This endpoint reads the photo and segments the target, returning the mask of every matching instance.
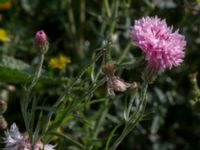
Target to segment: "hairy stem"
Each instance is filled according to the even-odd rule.
[[[24,121],[26,129],[28,132],[30,139],[31,137],[32,144],[32,148],[34,148],[35,137],[33,135],[34,117],[31,116],[34,116],[35,111],[33,111],[35,108],[35,103],[31,101],[35,99],[30,98],[32,97],[31,92],[32,94],[32,90],[38,81],[41,75],[43,63],[44,61],[44,54],[42,54],[41,53],[39,61],[40,60],[39,64],[32,81],[30,85],[27,89],[25,93],[24,97],[21,101],[21,108],[22,114]],[[31,110],[28,110],[28,107],[31,106]],[[31,104],[32,102],[32,106]]]

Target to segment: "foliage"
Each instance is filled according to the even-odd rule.
[[[200,137],[199,118],[200,114],[198,96],[198,75],[196,84],[191,84],[188,75],[199,70],[199,60],[200,32],[199,28],[200,18],[200,2],[192,0],[162,0],[158,1],[142,0],[100,0],[79,0],[75,1],[69,0],[51,0],[45,1],[33,0],[0,0],[0,28],[6,30],[7,40],[0,41],[0,96],[8,102],[8,110],[4,114],[9,126],[15,121],[20,130],[29,132],[35,138],[41,135],[42,142],[56,144],[56,150],[77,150],[81,149],[92,150],[108,150],[120,136],[126,135],[117,149],[136,150],[144,149],[157,150],[180,149],[200,149],[199,141]],[[180,31],[187,39],[186,56],[182,65],[159,75],[156,81],[148,87],[146,111],[144,112],[145,101],[144,90],[141,77],[145,64],[140,50],[131,43],[130,35],[130,29],[136,19],[146,16],[156,16],[166,19],[167,23]],[[102,65],[108,62],[115,64],[116,68],[116,75],[131,83],[136,81],[139,85],[138,89],[131,88],[124,92],[116,92],[114,96],[108,96],[107,91],[106,78],[101,69]],[[50,45],[49,51],[45,54],[43,67],[41,71],[41,76],[26,95],[35,75],[40,59],[38,52],[33,47],[34,35],[36,31],[43,29],[48,36]],[[71,63],[57,68],[48,67],[49,61],[61,55],[66,58],[71,57]],[[13,85],[17,89],[10,92],[8,85]],[[26,114],[21,113],[21,107],[25,109]],[[2,129],[0,137],[5,137]],[[2,5],[7,2],[10,5]],[[28,105],[24,105],[27,101]]]

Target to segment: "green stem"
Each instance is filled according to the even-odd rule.
[[[102,112],[101,111],[101,116],[100,117],[96,123],[94,131],[93,130],[92,140],[95,140],[98,136],[99,132],[106,117],[106,115],[108,111],[108,106],[107,108],[108,104],[108,101],[109,103],[108,98],[105,102],[104,106],[102,107],[104,108]],[[92,150],[94,146],[94,144],[91,144],[90,148],[89,146],[89,150]]]
[[[110,18],[111,17],[111,13],[109,4],[108,0],[104,0],[104,4],[106,11],[108,17]]]
[[[68,8],[68,14],[70,26],[72,35],[75,36],[76,34],[76,30],[75,19],[72,7],[72,3],[71,0],[68,1],[68,2],[70,6]]]
[[[37,82],[41,74],[42,70],[43,63],[44,59],[44,54],[41,54],[40,56],[40,60],[39,65],[35,74],[32,81],[30,86],[28,88],[25,94],[23,101],[21,101],[21,105],[22,113],[24,119],[26,130],[28,131],[30,130],[29,126],[30,121],[26,121],[29,120],[30,120],[30,117],[29,119],[27,115],[28,111],[28,109],[27,111],[29,104],[30,106],[31,98],[31,92],[33,88]]]
[[[116,149],[124,139],[134,128],[137,123],[139,123],[140,120],[141,122],[142,117],[143,117],[146,106],[147,101],[146,100],[146,96],[147,92],[148,84],[145,84],[142,90],[141,99],[141,103],[138,108],[138,111],[131,116],[130,119],[125,126],[125,127],[121,135],[119,136],[110,149],[111,150],[116,150]]]
[[[120,64],[122,62],[125,57],[127,57],[127,55],[131,47],[131,43],[127,44],[127,45],[123,51],[123,54],[122,52],[120,59],[119,57],[118,64]]]
[[[116,24],[116,20],[118,16],[118,14],[119,2],[120,1],[116,0],[113,2],[113,12],[112,10],[113,14],[113,15],[111,19],[112,20],[110,24],[110,29],[109,29],[111,34],[114,32]]]
[[[33,80],[28,90],[31,91],[32,89],[35,85],[39,79],[41,75],[43,63],[44,61],[44,54],[40,54],[40,60],[39,65]]]
[[[105,52],[103,51],[105,50],[98,49],[96,50],[101,50],[94,59],[95,60],[92,60],[90,64],[82,70],[80,74],[72,81],[66,92],[61,95],[53,106],[53,108],[52,106],[53,111],[49,112],[47,119],[47,123],[44,128],[43,133],[45,134],[47,132],[49,124],[50,124],[51,118],[53,114],[55,109],[63,102],[66,96],[70,93],[73,88],[85,73],[91,65],[93,65],[96,61],[100,59]]]
[[[26,91],[25,96],[24,94],[24,99],[21,100],[21,109],[25,125],[25,126],[30,138],[31,138],[32,144],[32,148],[34,148],[35,138],[33,135],[33,130],[34,122],[32,117],[32,115],[33,117],[35,112],[33,111],[35,108],[35,103],[33,102],[32,102],[31,94],[33,87],[35,86],[39,79],[41,75],[43,63],[44,61],[44,54],[40,54],[40,58],[39,61],[40,59],[39,65],[35,74],[31,83],[31,84]],[[31,110],[32,111],[27,110],[29,109],[27,108],[31,105]],[[32,106],[31,103],[31,101],[32,103]]]

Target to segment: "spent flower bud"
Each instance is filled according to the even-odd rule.
[[[45,54],[48,50],[48,46],[49,46],[47,37],[44,31],[42,30],[38,31],[37,31],[35,35],[35,39],[34,44],[35,49],[39,51],[40,53]]]
[[[128,83],[119,78],[120,77],[115,76],[115,69],[114,71],[115,67],[114,64],[106,64],[102,66],[102,70],[106,76],[107,80],[107,84],[108,94],[111,95],[115,95],[114,91],[119,91],[123,92],[127,90],[130,87],[134,88],[138,87],[137,83],[136,82],[132,83]]]

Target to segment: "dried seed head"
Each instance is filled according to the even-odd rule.
[[[123,91],[121,92],[126,91],[127,88],[131,86],[132,85],[128,83],[123,81],[124,80],[119,79],[116,77],[112,78],[111,77],[108,81],[108,87],[111,88],[112,88],[117,91]]]
[[[102,70],[106,75],[106,76],[110,77],[114,77],[114,74],[115,70],[114,72],[115,67],[114,64],[106,64],[102,66]]]
[[[37,31],[35,35],[35,39],[34,44],[35,49],[39,51],[40,53],[45,54],[47,52],[48,48],[48,40],[46,35],[44,31],[42,30],[38,31]]]
[[[117,76],[113,76],[115,77],[107,78],[108,90],[108,94],[111,95],[115,95],[114,92],[115,91],[119,91],[123,92],[127,90],[129,87],[136,88],[138,87],[137,83],[134,82],[133,84],[129,83],[126,82],[121,79],[116,77]]]

